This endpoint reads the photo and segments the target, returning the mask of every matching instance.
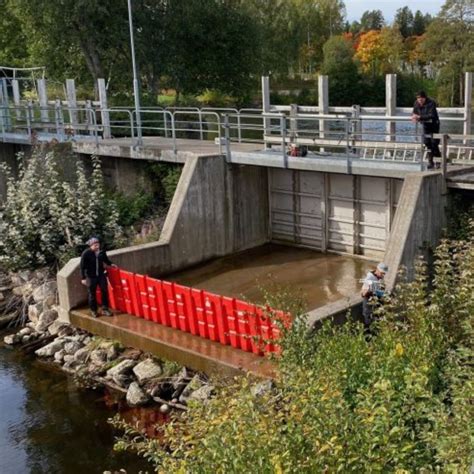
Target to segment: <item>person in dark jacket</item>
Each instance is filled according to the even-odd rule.
[[[100,287],[102,298],[102,313],[107,316],[113,316],[108,307],[108,293],[106,273],[104,266],[115,266],[108,257],[105,251],[100,249],[100,244],[99,239],[95,237],[91,237],[86,244],[90,247],[82,253],[80,264],[82,282],[88,289],[88,300],[92,317],[98,317],[98,308],[96,296],[97,287]]]
[[[428,97],[424,91],[419,91],[416,96],[416,100],[413,108],[412,121],[419,122],[423,125],[424,137],[424,143],[428,151],[428,169],[434,168],[434,157],[440,157],[441,153],[439,147],[439,139],[434,139],[432,135],[440,132],[440,122],[435,101]]]

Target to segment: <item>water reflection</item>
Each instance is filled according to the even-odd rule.
[[[112,452],[114,433],[106,420],[116,412],[104,405],[103,394],[86,389],[80,389],[72,379],[57,371],[46,368],[44,364],[4,347],[0,347],[0,468],[1,474],[46,473],[100,473],[106,470],[117,470],[124,468],[131,472],[149,469],[146,463],[132,455]]]
[[[288,286],[305,295],[309,310],[344,297],[349,297],[361,287],[359,281],[373,264],[353,257],[319,253],[311,250],[275,245],[266,245],[240,254],[222,258],[166,277],[166,279],[186,285],[204,289],[224,296],[243,297],[255,303],[263,303],[260,287],[266,288],[276,285]]]

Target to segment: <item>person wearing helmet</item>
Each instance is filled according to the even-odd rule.
[[[369,331],[373,318],[373,307],[374,299],[377,300],[381,299],[384,295],[384,278],[388,270],[388,266],[382,262],[377,265],[376,269],[368,272],[363,282],[361,294],[363,298],[363,312],[364,324],[366,331]]]
[[[87,242],[88,248],[82,253],[80,262],[81,278],[81,283],[87,287],[88,291],[88,301],[92,317],[98,317],[98,306],[96,296],[97,287],[100,288],[102,299],[102,314],[106,316],[113,316],[109,308],[106,272],[104,266],[115,266],[108,257],[105,251],[100,249],[100,240],[96,237],[91,237]]]

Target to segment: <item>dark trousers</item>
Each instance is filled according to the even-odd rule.
[[[108,308],[108,288],[107,279],[105,274],[98,277],[88,278],[88,300],[90,309],[95,312],[97,311],[97,302],[96,295],[97,287],[99,287],[101,291],[102,301],[102,305],[104,309]]]
[[[433,157],[441,157],[441,154],[439,146],[440,141],[441,140],[432,138],[432,135],[425,135],[424,140],[424,144],[431,154],[431,158],[430,160],[431,162]]]

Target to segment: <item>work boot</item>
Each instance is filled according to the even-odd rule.
[[[98,315],[97,311],[93,310],[92,311],[91,309],[90,314],[92,318],[97,318],[98,316]]]
[[[113,316],[113,313],[107,308],[103,308],[102,313],[105,316]]]

